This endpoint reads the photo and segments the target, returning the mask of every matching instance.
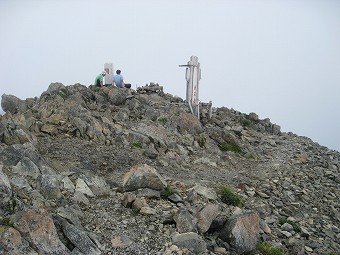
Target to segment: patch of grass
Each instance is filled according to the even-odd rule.
[[[264,255],[283,255],[285,254],[283,250],[280,248],[274,247],[270,244],[267,242],[262,242],[257,244],[257,249]]]
[[[160,116],[158,119],[158,121],[162,123],[163,124],[165,124],[167,121],[167,117],[163,116]]]
[[[223,151],[230,151],[238,153],[242,153],[242,151],[240,147],[235,143],[230,143],[226,142],[224,143],[219,145],[220,150]]]
[[[7,212],[10,214],[14,214],[15,212],[15,211],[17,204],[16,200],[13,198],[12,197],[8,205],[5,210]]]
[[[299,224],[295,222],[288,221],[288,223],[292,225],[295,232],[301,232],[301,228]]]
[[[249,120],[247,119],[243,119],[245,120],[242,120],[241,124],[243,125],[241,126],[248,127],[253,123]]]
[[[141,209],[139,208],[133,208],[131,211],[132,216],[137,216],[139,213]]]
[[[282,217],[278,219],[280,220],[279,221],[280,225],[284,225],[282,224],[286,223],[290,224],[293,228],[295,232],[301,232],[301,228],[299,224],[295,222],[289,221],[287,217]]]
[[[206,138],[204,137],[199,137],[197,140],[197,142],[201,148],[205,147],[206,142]]]
[[[142,144],[139,142],[134,142],[134,144],[133,142],[131,146],[134,148],[142,148]]]
[[[169,185],[167,185],[164,189],[163,191],[162,189],[161,195],[162,197],[167,198],[177,192],[176,191],[173,187],[172,187]]]
[[[6,217],[4,218],[0,217],[0,225],[8,226],[13,227],[14,227],[15,224],[10,218]]]
[[[258,159],[255,153],[248,153],[244,156],[248,159],[253,160],[257,160]]]
[[[221,185],[217,187],[217,193],[220,197],[222,202],[229,205],[238,206],[243,206],[244,202],[241,196],[237,194],[230,188],[226,186],[222,185]]]

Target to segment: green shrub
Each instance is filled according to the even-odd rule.
[[[15,199],[15,198],[12,197],[8,204],[8,205],[5,210],[7,212],[10,214],[14,214],[16,209],[17,203]]]
[[[133,216],[137,216],[139,213],[141,209],[139,208],[133,208],[131,211],[131,215]]]
[[[295,222],[289,221],[287,217],[282,217],[280,218],[279,219],[279,224],[282,225],[285,223],[286,223],[290,224],[293,228],[295,232],[301,232],[301,228],[299,224]]]
[[[240,147],[235,143],[230,143],[226,142],[224,143],[219,145],[220,150],[223,151],[230,151],[238,153],[242,153],[242,151]]]
[[[249,127],[250,126],[252,122],[249,120],[248,119],[244,119],[243,121],[242,119],[242,126]]]
[[[163,116],[160,116],[158,119],[158,121],[162,123],[163,124],[165,124],[167,121],[167,117]]]
[[[4,218],[0,217],[0,225],[8,226],[13,227],[14,227],[14,223],[10,218],[6,217]]]
[[[287,223],[291,224],[292,225],[295,232],[301,232],[301,228],[299,224],[295,222],[288,221]]]
[[[222,202],[227,204],[230,205],[239,206],[243,206],[243,200],[241,196],[233,192],[229,187],[222,185],[217,188],[217,192],[220,197]]]
[[[257,249],[264,255],[284,255],[284,251],[280,248],[274,247],[270,244],[266,242],[262,242],[257,244]]]
[[[244,157],[251,160],[257,160],[258,158],[256,154],[251,152],[246,154],[245,153]]]
[[[197,140],[198,143],[201,148],[205,147],[206,142],[206,138],[204,137],[199,137]]]
[[[167,198],[173,194],[176,193],[175,189],[169,185],[167,185],[161,193],[161,196],[165,198]]]
[[[139,142],[134,142],[133,144],[132,142],[132,147],[137,148],[142,148],[142,144]]]

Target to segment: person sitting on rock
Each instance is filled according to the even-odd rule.
[[[125,87],[124,80],[123,76],[121,74],[121,70],[117,70],[116,73],[117,74],[113,76],[112,85],[115,85],[120,88],[124,88]]]
[[[103,77],[106,76],[106,72],[104,71],[96,77],[95,82],[95,86],[102,87],[103,87]]]

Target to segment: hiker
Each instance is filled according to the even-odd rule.
[[[113,76],[112,85],[115,85],[120,88],[124,88],[125,86],[124,82],[123,77],[121,74],[121,70],[117,70],[116,73],[117,74]]]
[[[106,72],[104,71],[96,77],[95,82],[95,86],[102,87],[103,87],[103,77],[106,76]]]

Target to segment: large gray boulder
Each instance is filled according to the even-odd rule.
[[[71,224],[70,225],[67,221],[63,221],[63,231],[66,236],[71,243],[84,254],[99,255],[101,254],[101,252],[95,243],[86,232],[75,226]]]
[[[31,159],[27,157],[23,157],[16,165],[12,167],[12,172],[18,174],[22,176],[29,176],[35,179],[41,174],[41,173],[38,167],[35,163],[31,161]]]
[[[209,229],[213,221],[217,216],[219,213],[219,206],[216,204],[212,204],[208,203],[210,204],[205,205],[203,209],[198,212],[197,219],[197,226],[200,233],[206,233]]]
[[[182,134],[184,134],[188,133],[192,135],[197,135],[203,132],[203,128],[201,123],[200,123],[199,119],[190,113],[181,113],[177,118],[176,122],[177,124],[178,131]]]
[[[51,83],[48,88],[46,92],[51,93],[54,91],[57,91],[66,87],[61,83],[55,82],[57,83]]]
[[[110,188],[109,186],[103,178],[96,176],[95,176],[83,175],[83,174],[79,177],[83,180],[84,180],[88,187],[90,188],[94,195],[99,196],[105,196],[110,194]]]
[[[129,172],[127,172],[124,176],[123,183],[123,187],[125,191],[130,191],[137,190],[141,188],[148,188],[156,190],[161,190],[165,188],[167,184],[166,183],[162,176],[158,174],[156,170],[152,167],[146,164],[141,164],[143,165],[138,165],[131,168]]]
[[[123,89],[115,88],[117,87],[112,87],[108,92],[108,97],[110,102],[114,105],[118,106],[124,104],[128,95]]]
[[[223,229],[221,230],[220,234],[220,238],[225,241],[226,241],[240,254],[248,253],[256,250],[256,245],[258,241],[260,229],[260,218],[258,212],[248,212],[246,213],[232,216],[227,222]]]
[[[59,181],[57,175],[56,175],[42,174],[44,175],[40,175],[38,179],[38,187],[40,190],[43,196],[47,199],[57,199],[61,197],[61,192],[59,186]]]
[[[37,150],[35,146],[31,143],[26,143],[24,144],[14,144],[10,146],[5,147],[3,150],[0,150],[0,161],[2,161],[4,166],[6,165],[11,166],[17,165],[20,160],[21,160],[25,157],[32,161],[36,166],[40,167],[41,165],[46,163]]]
[[[173,218],[176,223],[176,226],[177,232],[181,233],[192,232],[197,232],[197,229],[194,221],[195,221],[194,217],[189,213],[188,209],[184,208],[179,208],[179,209]]]
[[[196,233],[190,232],[186,232],[188,233],[177,234],[172,237],[172,240],[173,244],[179,246],[177,247],[185,248],[189,250],[195,254],[206,254],[206,244],[202,237],[200,236]]]
[[[28,109],[26,104],[25,100],[22,100],[13,95],[9,95],[3,94],[2,96],[1,105],[2,109],[6,112],[10,112],[12,114],[21,113],[27,110]]]

